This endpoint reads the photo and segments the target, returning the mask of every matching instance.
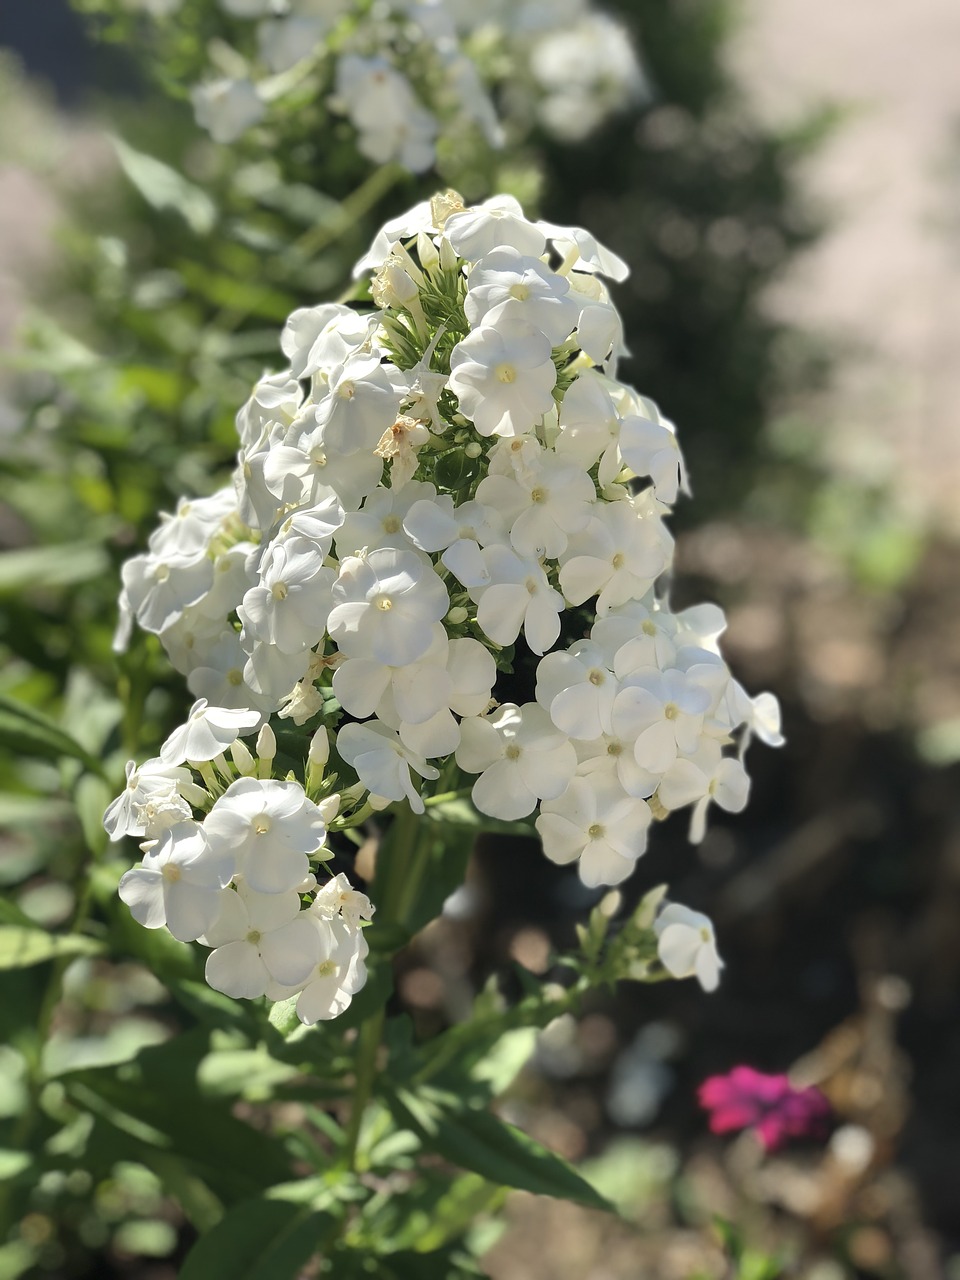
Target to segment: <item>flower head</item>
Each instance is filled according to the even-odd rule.
[[[817,1087],[796,1087],[785,1074],[764,1074],[749,1066],[739,1065],[726,1074],[710,1077],[699,1087],[698,1098],[701,1106],[708,1112],[711,1131],[718,1134],[747,1129],[754,1130],[767,1152],[778,1149],[792,1139],[801,1138],[823,1139],[827,1133],[831,1111],[828,1101]]]

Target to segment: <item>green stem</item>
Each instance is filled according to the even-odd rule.
[[[377,906],[376,925],[389,925],[403,922],[427,865],[423,850],[429,855],[429,845],[420,839],[422,816],[414,814],[406,803],[396,809],[392,824],[379,851],[374,893]],[[359,1138],[365,1110],[372,1096],[377,1076],[377,1063],[385,1022],[385,1010],[382,1006],[361,1025],[357,1041],[355,1080],[349,1121],[347,1126],[342,1159],[343,1166],[353,1173],[357,1170]]]
[[[337,213],[328,220],[310,228],[296,240],[284,256],[308,257],[314,255],[327,247],[355,226],[407,172],[399,165],[390,163],[376,169],[345,199],[340,203]]]
[[[361,1025],[357,1042],[357,1060],[354,1087],[350,1117],[346,1132],[342,1162],[350,1172],[357,1172],[358,1143],[364,1113],[371,1097],[377,1073],[377,1061],[385,1020],[385,1009],[382,1007]]]

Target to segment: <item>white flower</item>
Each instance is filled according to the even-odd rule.
[[[497,327],[501,317],[520,318],[542,331],[554,347],[563,342],[576,326],[580,310],[576,302],[568,298],[569,284],[566,278],[553,272],[536,257],[525,256],[511,247],[505,246],[495,250],[476,263],[468,278],[468,290],[464,303],[464,311],[472,329],[482,325]],[[501,310],[509,305],[510,311]]]
[[[622,689],[615,700],[614,713],[615,733],[635,740],[634,753],[638,765],[654,773],[663,773],[673,764],[679,753],[692,754],[698,746],[705,713],[711,704],[711,695],[680,670],[669,670],[662,673],[656,671],[642,672],[630,677],[628,685]]]
[[[587,526],[572,532],[559,574],[561,588],[571,604],[580,605],[594,595],[598,595],[596,611],[601,616],[611,608],[642,597],[668,565],[673,543],[668,531],[658,517],[644,514],[629,498],[615,503],[597,504]]]
[[[474,716],[482,714],[486,710],[496,678],[496,664],[488,650],[477,641],[470,638],[450,640],[448,651],[447,670],[452,686],[449,704],[452,710],[461,716]]]
[[[528,557],[542,555],[555,560],[567,549],[568,537],[584,529],[591,519],[596,493],[592,479],[580,466],[545,450],[530,468],[514,476],[488,475],[477,487],[477,500],[500,513],[510,527],[510,541],[519,555]]]
[[[722,756],[720,745],[714,739],[704,739],[691,757],[677,758],[663,776],[658,789],[658,796],[665,809],[672,810],[693,804],[689,838],[692,843],[700,843],[705,835],[707,810],[712,801],[728,812],[737,813],[743,811],[748,799],[750,782],[742,763],[734,758]]]
[[[306,647],[298,654],[285,653],[272,644],[259,642],[253,645],[243,671],[243,681],[257,696],[258,700],[269,709],[276,709],[295,684],[306,674],[313,659],[312,651]]]
[[[262,718],[258,711],[243,709],[231,709],[208,705],[206,699],[201,698],[192,705],[186,722],[172,733],[161,747],[160,758],[167,764],[175,766],[187,761],[200,762],[212,760],[229,746],[242,734],[258,727]]]
[[[295,417],[304,395],[299,383],[290,370],[285,370],[277,374],[267,375],[256,384],[250,397],[236,416],[236,427],[243,447],[248,448],[254,445],[269,425],[286,425]]]
[[[495,196],[478,206],[453,214],[446,219],[443,232],[460,257],[475,262],[501,247],[509,247],[526,256],[538,258],[545,248],[546,238],[540,227],[527,221],[518,202],[511,196]]]
[[[561,255],[570,267],[586,273],[599,273],[619,282],[627,278],[630,269],[623,260],[583,228],[558,226],[541,220],[536,225]]]
[[[264,994],[270,984],[295,985],[305,980],[318,960],[320,948],[315,923],[309,912],[300,910],[300,898],[296,892],[260,893],[241,882],[235,891],[226,889],[220,897],[218,916],[205,931],[202,941],[213,949],[206,962],[205,977],[211,987],[235,998],[255,998]]]
[[[297,309],[290,314],[281,333],[280,346],[290,362],[293,379],[302,379],[341,364],[366,343],[371,333],[371,319],[342,304],[326,303],[316,307]]]
[[[651,815],[645,800],[626,795],[613,777],[593,774],[590,778],[573,777],[560,797],[543,801],[536,823],[546,856],[556,863],[566,864],[579,859],[578,872],[583,883],[592,887],[618,884],[630,874],[638,857],[645,851]]]
[[[552,588],[540,562],[532,557],[522,558],[508,547],[495,545],[484,550],[480,555],[484,567],[486,583],[471,589],[471,596],[478,597],[477,622],[486,635],[497,645],[504,646],[514,643],[522,627],[528,645],[534,653],[543,654],[555,643],[560,632],[559,614],[563,609],[563,597]],[[444,561],[456,572],[458,571],[448,559],[449,552],[444,555]],[[464,549],[472,544],[461,542],[457,546]]]
[[[556,369],[552,361],[550,340],[538,329],[523,320],[503,316],[495,326],[480,327],[456,345],[451,356],[451,374],[447,385],[457,396],[462,410],[472,421],[481,435],[515,436],[527,433],[553,406],[553,389],[556,383]]]
[[[384,224],[375,236],[370,248],[356,263],[353,270],[353,277],[357,278],[380,266],[397,242],[416,236],[420,232],[434,232],[439,230],[434,224],[433,201],[426,200],[421,202],[408,211]]]
[[[426,500],[417,500],[409,508],[403,520],[403,531],[414,545],[425,552],[437,552],[450,547],[459,540],[475,542],[481,547],[504,540],[505,526],[498,512],[474,500],[465,501],[454,507],[453,499],[446,493]],[[444,565],[455,572],[445,558]]]
[[[668,504],[675,503],[679,491],[689,492],[684,462],[672,424],[661,418],[657,421],[636,415],[628,415],[621,420],[620,453],[625,464],[638,476],[648,476],[652,479],[658,499]]]
[[[327,621],[328,632],[343,652],[352,657],[368,658],[389,666],[403,666],[424,656],[432,641],[432,624],[439,621],[449,609],[449,598],[445,587],[428,562],[416,552],[383,547],[363,557],[349,557],[341,562],[339,575],[332,589],[334,605]]]
[[[612,609],[593,623],[590,635],[602,650],[608,664],[621,678],[644,667],[654,667],[662,670],[675,665],[677,624],[677,617],[664,608],[657,609],[652,594],[641,600],[632,600]]]
[[[341,558],[358,554],[364,547],[368,553],[386,545],[400,551],[411,549],[411,541],[405,531],[404,524],[411,507],[422,502],[430,506],[437,500],[436,489],[432,484],[418,482],[405,484],[399,489],[378,488],[368,496],[360,511],[348,513],[336,537],[337,553]]]
[[[658,955],[665,968],[676,979],[696,976],[705,992],[713,992],[719,984],[720,970],[723,966],[717,951],[712,922],[707,916],[678,904],[670,903],[662,910],[653,925],[658,939]]]
[[[387,690],[391,693],[391,702],[401,719],[413,723],[423,722],[448,705],[453,691],[452,681],[446,670],[448,641],[444,627],[436,622],[431,629],[431,644],[419,660],[401,665],[386,665],[370,659],[349,658],[338,666],[333,676],[333,691],[344,709],[362,720],[377,712]]]
[[[307,798],[300,783],[244,777],[232,783],[216,802],[204,821],[204,830],[211,847],[229,851],[235,858],[237,871],[256,892],[278,894],[297,888],[309,871],[308,856],[321,848],[326,836],[325,824],[317,806]]]
[[[612,715],[614,702],[619,686],[613,674],[606,666],[600,648],[588,641],[578,641],[568,652],[550,652],[538,663],[536,693],[538,703],[547,711],[556,727],[574,739],[593,740],[612,732]]]
[[[395,160],[413,173],[419,173],[429,168],[434,160],[434,143],[438,130],[435,118],[417,100],[407,79],[383,58],[367,58],[347,53],[338,60],[335,93],[331,105],[349,115],[358,132],[357,146],[363,155],[380,164]]]
[[[313,505],[335,497],[345,511],[355,510],[366,496],[375,490],[382,476],[383,461],[371,450],[343,454],[330,446],[323,427],[314,425],[312,430],[299,432],[295,423],[288,433],[289,443],[274,445],[262,460],[263,481],[272,496],[286,505]],[[316,424],[316,412],[310,409],[308,422]]]
[[[353,927],[341,918],[323,919],[311,911],[305,914],[313,915],[320,955],[301,987],[296,1006],[298,1017],[306,1025],[335,1018],[344,1012],[351,1002],[352,997],[365,983],[367,974],[364,962],[369,949],[361,929]],[[284,999],[297,993],[297,987],[289,988],[273,985],[266,990],[270,999]]]
[[[378,456],[390,461],[390,478],[391,488],[398,491],[411,481],[419,465],[418,451],[430,440],[430,433],[425,425],[406,415],[402,415],[397,418],[392,427],[385,431],[375,451]]]
[[[256,86],[247,78],[223,78],[194,86],[190,94],[197,124],[208,132],[216,142],[226,144],[236,141],[251,127],[261,121],[265,114],[265,106],[258,94]]]
[[[539,115],[548,129],[563,141],[581,141],[597,128],[609,114],[649,95],[649,90],[624,27],[605,14],[586,14],[574,25],[561,25],[538,41],[532,52],[530,64],[534,78],[546,92],[539,106]]]
[[[234,860],[229,850],[211,848],[202,827],[191,821],[177,824],[164,831],[157,845],[144,857],[142,866],[128,871],[119,882],[118,893],[136,920],[146,928],[155,929],[165,925],[171,934],[180,941],[195,941],[209,928],[217,914],[220,892],[230,881],[234,873]]]
[[[260,584],[247,591],[237,611],[244,628],[244,638],[248,650],[257,640],[275,646],[283,653],[295,654],[317,643],[322,638],[331,604],[336,572],[323,566],[323,551],[310,539],[293,536],[283,541],[276,541],[268,547],[260,567]]]
[[[598,478],[602,490],[615,480],[621,469],[619,444],[620,434],[620,420],[602,375],[595,370],[587,369],[580,373],[564,394],[559,416],[560,431],[556,444],[557,454],[573,459],[587,471],[600,459]]]
[[[112,841],[118,841],[126,835],[142,837],[146,834],[140,810],[149,800],[159,797],[169,797],[177,793],[180,786],[191,781],[190,771],[170,764],[157,757],[148,760],[138,767],[132,759],[125,765],[126,781],[125,790],[108,806],[103,819],[103,825]]]
[[[176,622],[187,606],[196,603],[209,591],[213,580],[213,565],[204,553],[189,558],[173,555],[158,556],[153,554],[140,555],[127,560],[121,570],[125,598],[128,606],[136,615],[138,623],[144,630],[159,634]]]
[[[160,525],[149,537],[149,549],[158,556],[171,556],[189,560],[207,551],[212,539],[228,518],[236,512],[236,495],[231,485],[206,498],[179,498],[175,514],[160,512]]]
[[[473,802],[482,813],[507,820],[522,818],[534,810],[538,800],[555,798],[565,789],[576,771],[576,754],[564,735],[556,729],[543,709],[535,704],[504,704],[489,718],[465,718],[461,724],[461,742],[456,754],[457,763],[467,772],[480,774],[472,789]]]
[[[325,919],[331,919],[338,914],[352,927],[359,927],[361,920],[371,921],[375,908],[366,895],[353,888],[345,874],[341,872],[319,889],[312,905],[312,911]]]
[[[347,724],[340,729],[337,739],[337,749],[344,760],[354,767],[361,781],[373,794],[395,801],[407,800],[415,813],[424,813],[424,803],[410,776],[411,768],[423,778],[434,780],[439,776],[439,771],[422,757],[406,746],[395,731],[377,721],[367,724]]]
[[[322,439],[327,448],[344,456],[361,451],[372,452],[385,431],[393,424],[399,411],[401,397],[391,384],[377,354],[358,353],[349,357],[331,371],[328,392],[317,404],[316,416],[318,424],[323,428]]]

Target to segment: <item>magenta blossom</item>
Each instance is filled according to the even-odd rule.
[[[821,1140],[826,1134],[830,1115],[830,1106],[824,1095],[816,1087],[796,1088],[786,1075],[767,1075],[744,1065],[733,1068],[728,1075],[710,1077],[699,1087],[698,1096],[701,1106],[710,1113],[710,1130],[716,1134],[751,1128],[756,1132],[767,1151],[777,1150],[792,1138],[808,1137]]]

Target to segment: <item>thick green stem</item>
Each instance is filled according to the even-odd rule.
[[[377,911],[375,926],[402,924],[410,904],[414,901],[426,864],[422,851],[424,847],[422,817],[413,813],[405,803],[397,809],[391,826],[378,854],[377,872],[373,890]],[[385,1010],[381,1007],[362,1024],[356,1044],[355,1081],[342,1158],[344,1166],[354,1173],[357,1167],[359,1138],[364,1113],[372,1095],[377,1075],[377,1063],[385,1020]]]
[[[385,1008],[381,1008],[361,1025],[357,1042],[357,1060],[354,1089],[350,1117],[346,1132],[342,1162],[349,1171],[355,1172],[357,1167],[358,1143],[364,1113],[370,1100],[377,1073],[377,1059],[385,1021]]]

